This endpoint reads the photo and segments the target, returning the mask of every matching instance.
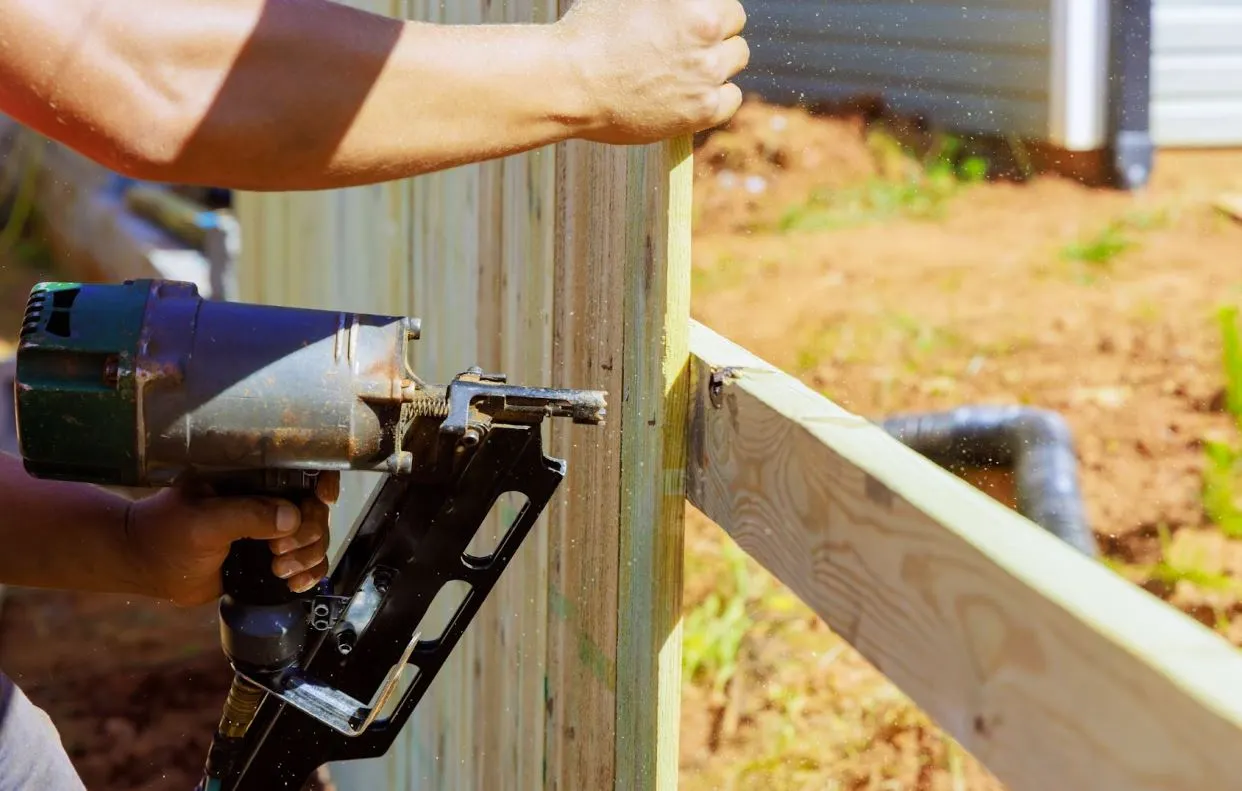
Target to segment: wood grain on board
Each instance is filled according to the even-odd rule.
[[[1210,630],[1072,549],[1021,516],[910,450],[872,423],[845,410],[706,327],[693,322],[689,332],[695,391],[688,468],[689,499],[1014,791],[1169,791],[1238,787],[1242,740],[1242,654]]]

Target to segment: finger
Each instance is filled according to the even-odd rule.
[[[320,501],[327,504],[335,503],[339,497],[340,489],[340,475],[338,471],[327,471],[319,474],[316,485],[316,494]]]
[[[735,36],[722,42],[715,47],[716,62],[719,69],[717,77],[722,83],[730,80],[749,65],[750,55],[749,45],[745,39],[739,36]]]
[[[214,540],[232,541],[245,538],[262,539],[273,539],[293,534],[298,530],[302,521],[301,513],[296,505],[284,499],[263,497],[219,497],[199,501],[194,506],[203,518],[198,521],[202,529]]]
[[[721,125],[730,120],[740,107],[743,99],[741,91],[734,83],[727,83],[719,88],[718,95],[719,99],[716,111],[710,125],[712,127]]]
[[[320,523],[308,521],[304,518],[301,526],[294,535],[283,537],[269,541],[269,548],[274,556],[286,555],[298,549],[309,546],[325,538],[325,531]]]
[[[310,570],[326,559],[327,549],[327,542],[321,539],[305,547],[300,548],[274,558],[271,567],[274,574],[282,579],[289,579],[298,574]]]
[[[740,0],[719,0],[719,10],[721,21],[721,38],[726,39],[736,36],[741,33],[745,26],[747,19],[746,12]]]
[[[301,522],[296,532],[292,535],[271,540],[268,545],[274,555],[281,555],[328,537],[329,533],[328,525],[330,512],[328,505],[315,498],[304,498],[301,503]]]
[[[307,571],[293,577],[288,580],[288,585],[290,589],[297,593],[302,593],[308,590],[319,582],[328,573],[328,564],[326,558],[324,560]]]

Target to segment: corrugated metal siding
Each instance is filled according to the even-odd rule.
[[[1057,32],[1057,6],[1077,12],[1091,0],[881,0],[847,2],[782,0],[752,0],[747,6],[749,21],[746,35],[752,49],[751,65],[738,84],[773,101],[828,102],[864,96],[881,96],[898,112],[923,114],[948,127],[967,132],[1014,134],[1058,142],[1064,114],[1103,113],[1104,107],[1090,110],[1068,96],[1086,81],[1096,80],[1091,59],[1054,64],[1053,57],[1066,61],[1079,57],[1089,42],[1066,40],[1073,35],[1091,37],[1091,31]],[[1160,146],[1242,145],[1242,0],[1153,0],[1151,118],[1153,141]],[[1071,69],[1062,76],[1063,89],[1058,90],[1058,72]]]
[[[1157,146],[1229,146],[1242,144],[1242,0],[1155,0],[1153,12],[1152,59],[1152,134]]]
[[[747,3],[748,22],[746,36],[752,51],[751,64],[738,84],[773,100],[833,101],[863,95],[882,96],[896,111],[924,114],[947,126],[979,133],[1015,133],[1041,138],[1048,136],[1050,124],[1050,60],[1052,18],[1049,0],[873,0],[869,2],[801,2],[797,0],[753,0]]]

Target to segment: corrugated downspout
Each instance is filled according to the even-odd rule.
[[[1114,186],[1126,190],[1138,189],[1148,184],[1154,164],[1154,146],[1150,128],[1152,35],[1152,0],[1110,0],[1107,119],[1109,140],[1108,148]]]
[[[1078,482],[1077,463],[1070,429],[1059,414],[1046,410],[1015,406],[967,406],[943,412],[894,416],[880,423],[886,431],[912,449],[943,467],[956,473],[972,469],[1007,468],[1013,470],[1018,512],[1090,557],[1098,557],[1096,542],[1087,521]]]

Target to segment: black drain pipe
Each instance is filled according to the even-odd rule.
[[[1077,465],[1071,433],[1064,419],[1057,412],[1018,406],[966,406],[943,412],[894,416],[879,424],[892,436],[935,463],[958,474],[971,469],[1007,468],[1013,471],[1018,512],[1089,557],[1098,557],[1096,542],[1087,522],[1078,482]]]

